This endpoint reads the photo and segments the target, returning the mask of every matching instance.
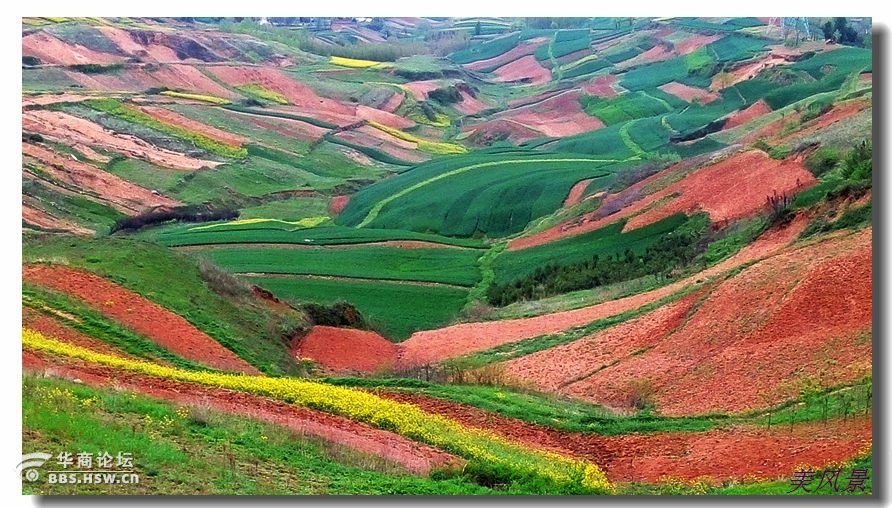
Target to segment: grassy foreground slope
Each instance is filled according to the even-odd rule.
[[[308,326],[305,317],[299,312],[273,311],[250,294],[226,295],[215,291],[195,259],[160,246],[136,240],[120,238],[85,238],[43,235],[25,237],[22,260],[26,263],[59,263],[93,272],[137,293],[183,317],[195,326],[220,342],[231,346],[238,355],[265,373],[276,375],[297,372],[295,363],[287,348],[287,340],[294,332]]]

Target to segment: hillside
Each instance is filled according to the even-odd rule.
[[[872,93],[870,18],[41,18],[22,19],[23,449],[58,453],[69,444],[90,449],[132,447],[141,484],[120,492],[111,485],[57,485],[40,480],[22,484],[29,494],[789,494],[790,477],[805,465],[815,470],[869,467],[872,454]],[[211,448],[184,456],[201,442]]]

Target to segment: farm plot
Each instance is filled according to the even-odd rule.
[[[277,220],[262,221],[249,224],[232,225],[225,223],[218,223],[212,228],[189,225],[178,225],[144,230],[139,236],[150,238],[164,245],[171,246],[185,246],[196,245],[270,243],[314,245],[354,245],[358,244],[408,241],[429,243],[435,246],[439,245],[472,248],[482,248],[484,244],[480,240],[452,238],[431,234],[400,230],[344,227],[340,226],[308,227]]]
[[[450,55],[450,59],[454,62],[460,64],[467,64],[481,60],[491,59],[499,56],[507,52],[516,46],[520,39],[520,33],[514,33],[501,37],[499,37],[483,43],[473,45],[467,49],[456,52]]]
[[[607,125],[612,125],[635,119],[658,115],[673,111],[673,107],[666,101],[652,96],[643,91],[638,91],[620,95],[610,100],[595,96],[584,96],[579,99],[586,112],[600,119]]]
[[[278,297],[296,304],[305,303],[332,304],[338,302],[347,302],[355,306],[374,327],[389,339],[398,341],[403,340],[416,331],[439,328],[452,322],[465,304],[468,290],[445,286],[433,286],[380,281],[343,280],[317,278],[255,277],[245,277],[248,281],[272,292]]]
[[[624,221],[620,221],[590,232],[527,249],[506,251],[496,258],[493,264],[495,275],[495,282],[503,284],[532,273],[538,268],[548,265],[568,265],[588,260],[596,255],[602,258],[630,250],[638,255],[666,235],[671,233],[692,220],[682,214],[677,214],[645,227],[623,233]]]
[[[473,286],[479,278],[477,263],[479,251],[467,249],[404,248],[387,246],[363,246],[349,249],[317,246],[296,248],[281,247],[221,246],[199,252],[222,267],[237,273],[310,275],[352,278],[427,282],[463,286]]]
[[[523,152],[515,154],[474,155],[437,160],[419,166],[410,171],[371,186],[355,194],[337,220],[340,224],[364,227],[407,229],[414,231],[431,231],[450,236],[471,236],[475,234],[502,236],[520,231],[532,220],[560,208],[570,188],[581,179],[593,178],[604,187],[611,182],[616,168],[610,164],[615,160],[580,157],[531,155]]]

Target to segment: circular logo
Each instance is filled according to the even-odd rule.
[[[33,482],[39,479],[39,472],[35,469],[30,469],[25,472],[25,477],[29,482]]]

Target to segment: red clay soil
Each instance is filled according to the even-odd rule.
[[[758,211],[765,203],[765,198],[776,190],[780,193],[800,190],[814,183],[814,177],[798,161],[775,161],[759,150],[735,154],[716,164],[709,164],[709,159],[698,158],[680,162],[637,183],[618,193],[605,197],[599,210],[573,219],[532,235],[515,239],[509,243],[509,251],[532,247],[598,229],[621,219],[632,217],[624,229],[628,230],[669,216],[679,211],[693,212],[701,209],[710,212],[713,222],[722,222]],[[709,195],[694,186],[704,184],[708,186],[723,185],[718,192]],[[756,200],[755,194],[746,195],[753,189],[765,189],[769,189]],[[734,187],[746,188],[747,192],[735,194],[724,190]],[[769,173],[765,179],[759,176],[764,171]],[[678,173],[692,173],[681,178]],[[726,156],[726,152],[719,152],[718,157]],[[755,179],[761,179],[754,184],[749,183]],[[739,167],[748,168],[735,171]]]
[[[336,216],[340,214],[350,201],[351,195],[338,195],[332,197],[329,202],[328,207],[328,211],[332,216]]]
[[[181,204],[177,201],[157,194],[145,188],[136,185],[91,165],[80,162],[38,145],[22,142],[22,156],[31,157],[42,163],[44,171],[57,180],[81,189],[90,191],[103,201],[125,213],[134,214],[159,206],[175,206]]]
[[[539,63],[534,56],[528,55],[500,67],[493,72],[497,75],[496,81],[501,82],[517,82],[524,79],[523,84],[539,85],[550,82],[552,77],[550,71]]]
[[[776,142],[781,143],[785,143],[793,139],[805,136],[826,128],[837,122],[845,120],[851,117],[865,109],[871,107],[871,101],[855,100],[836,105],[828,112],[811,121],[804,127],[783,137],[777,138]]]
[[[533,54],[538,47],[550,39],[542,37],[527,40],[520,43],[510,50],[498,56],[491,58],[477,61],[464,65],[465,68],[476,71],[481,71],[484,69],[500,67],[521,57]]]
[[[872,82],[872,72],[864,72],[859,75],[859,79],[861,82],[868,83]]]
[[[690,37],[679,42],[674,45],[675,52],[680,55],[686,55],[702,47],[717,41],[724,36],[718,35],[701,35],[697,34]]]
[[[45,356],[29,351],[23,351],[23,368],[28,371],[44,373],[69,379],[76,379],[91,386],[129,390],[181,405],[202,408],[238,415],[277,425],[298,433],[314,437],[398,464],[414,474],[427,475],[432,469],[444,467],[461,467],[463,460],[436,448],[412,441],[397,434],[381,430],[341,417],[250,394],[119,371],[74,360]]]
[[[432,91],[444,85],[444,80],[434,79],[430,80],[413,81],[406,83],[402,86],[410,91],[416,100],[423,101],[427,99],[427,95]]]
[[[787,58],[780,56],[770,55],[752,62],[745,63],[736,67],[725,73],[719,73],[713,79],[710,85],[710,90],[715,92],[753,78],[765,69],[776,66],[790,63]]]
[[[415,149],[415,144],[398,139],[370,126],[363,126],[362,128],[337,133],[334,136],[358,145],[376,148],[381,150],[389,155],[408,162],[422,162],[430,158],[425,153]],[[386,137],[391,139],[381,139]]]
[[[676,302],[661,307],[640,317],[596,333],[573,342],[528,355],[503,363],[506,375],[511,379],[530,384],[538,391],[554,392],[618,361],[628,358],[634,354],[653,347],[660,342],[683,321],[702,291],[688,296]]]
[[[614,87],[617,81],[616,75],[612,74],[608,74],[594,78],[583,86],[584,92],[588,94],[606,98],[612,98],[617,96],[618,94]]]
[[[578,182],[571,188],[563,204],[565,208],[573,206],[580,202],[586,189],[593,179],[586,179]]]
[[[584,112],[579,101],[583,91],[576,89],[552,96],[540,102],[512,109],[494,116],[494,119],[504,119],[511,120],[537,131],[543,135],[553,137],[563,137],[596,130],[604,126],[602,121]]]
[[[275,132],[284,136],[291,137],[307,141],[316,141],[322,138],[329,131],[327,129],[313,125],[303,121],[280,118],[264,117],[264,116],[232,111],[228,111],[225,113],[233,115],[233,118],[245,122],[249,125],[259,130],[265,130]]]
[[[86,235],[93,235],[95,231],[81,226],[66,219],[55,217],[38,207],[33,203],[26,201],[29,197],[23,194],[22,211],[22,219],[25,223],[42,229],[66,231],[73,234]]]
[[[298,110],[291,113],[301,114],[343,125],[347,125],[357,120],[355,107],[351,107],[336,100],[320,96],[308,86],[290,77],[284,72],[274,68],[243,66],[211,66],[206,68],[219,79],[234,86],[239,86],[249,84],[256,84],[282,95]]]
[[[380,108],[381,110],[386,111],[391,113],[395,113],[405,99],[404,94],[400,91],[395,91],[388,99]]]
[[[691,480],[696,479],[716,483],[726,480],[787,479],[802,465],[818,467],[843,462],[865,451],[872,443],[872,420],[868,417],[851,418],[847,422],[832,420],[826,425],[813,423],[771,427],[737,426],[700,432],[664,432],[611,436],[561,431],[513,419],[465,405],[415,394],[396,392],[378,393],[383,397],[414,404],[429,412],[443,415],[470,427],[487,430],[538,449],[544,449],[588,460],[602,467],[610,480],[617,483],[634,482],[658,482],[670,479]]]
[[[23,266],[23,280],[57,290],[82,301],[91,307],[146,337],[179,356],[218,369],[260,374],[258,370],[178,315],[136,293],[96,275],[64,266],[34,264]]]
[[[79,332],[61,322],[56,318],[28,307],[22,306],[22,327],[32,329],[64,342],[107,354],[123,356],[128,356],[120,350],[111,346],[107,343]]]
[[[341,373],[350,372],[369,373],[389,371],[393,369],[396,356],[396,345],[375,332],[346,328],[339,328],[328,326],[314,326],[308,335],[294,342],[292,352],[295,358],[308,358],[333,371]]]
[[[763,99],[760,99],[750,106],[742,110],[740,110],[732,114],[724,124],[723,129],[728,129],[742,125],[771,112],[772,111],[770,107]]]
[[[662,44],[658,44],[650,49],[627,60],[620,62],[614,66],[618,69],[627,69],[635,66],[662,61],[676,56],[675,52]]]
[[[490,107],[484,102],[473,96],[465,90],[460,90],[460,101],[456,103],[452,106],[461,113],[465,115],[474,115]]]
[[[652,208],[631,218],[624,227],[624,232],[653,223],[679,212],[691,213],[701,210],[708,212],[712,221],[718,223],[737,220],[751,215],[765,208],[767,197],[775,194],[791,196],[814,185],[816,180],[811,172],[796,159],[776,160],[759,150],[750,150],[699,170],[680,181],[635,204],[640,207],[645,203],[655,203],[664,199],[671,199],[666,204]]]
[[[188,64],[164,64],[150,66],[128,67],[117,73],[97,74],[68,73],[71,78],[90,90],[142,92],[149,88],[165,87],[174,90],[204,94],[230,99],[238,99],[239,95],[222,86],[193,66]]]
[[[802,112],[798,111],[791,111],[793,112],[783,113],[780,119],[771,122],[744,136],[739,142],[745,144],[753,143],[760,139],[766,140],[778,137],[782,135],[788,125],[799,125]]]
[[[661,90],[677,97],[689,103],[696,101],[701,104],[708,104],[719,98],[719,95],[700,88],[695,87],[673,81],[658,87]]]
[[[641,307],[739,266],[774,254],[797,237],[808,223],[807,217],[799,217],[789,224],[768,232],[727,260],[687,278],[654,290],[577,309],[518,319],[458,324],[434,330],[416,332],[408,339],[400,344],[399,366],[412,366],[433,363],[509,343],[550,333],[558,332]]]
[[[126,57],[119,55],[97,52],[81,45],[69,44],[43,31],[40,31],[22,36],[22,54],[39,58],[42,63],[66,65],[95,64],[112,64],[125,62]]]
[[[278,106],[270,109],[276,111],[280,111],[307,116],[335,123],[340,126],[346,126],[361,120],[372,120],[401,130],[415,125],[412,121],[389,112],[362,105],[348,105],[336,100],[318,95],[312,88],[294,79],[282,70],[266,67],[230,66],[212,66],[207,68],[220,79],[235,86],[250,84],[256,84],[283,95],[289,102],[291,106]]]
[[[247,141],[244,137],[225,131],[216,128],[201,122],[186,117],[166,108],[150,106],[142,106],[137,108],[159,121],[177,126],[202,135],[233,147],[239,147]]]
[[[101,147],[108,150],[120,152],[129,156],[147,161],[165,168],[194,170],[204,167],[215,167],[220,163],[193,158],[183,154],[157,147],[135,136],[112,132],[93,122],[58,111],[40,110],[30,110],[22,112],[22,126],[24,130],[35,132],[70,145],[79,144]]]
[[[736,276],[721,283],[681,326],[663,330],[667,335],[643,353],[627,357],[561,389],[561,393],[626,411],[641,382],[648,383],[652,401],[660,413],[673,416],[720,412],[735,413],[774,405],[798,396],[800,384],[807,379],[817,379],[824,388],[854,382],[871,372],[871,263],[872,259],[871,232],[845,234],[803,247],[793,248],[745,269]],[[566,361],[559,360],[550,367],[558,372],[566,368]]]
[[[511,119],[500,119],[496,118],[468,126],[464,130],[468,135],[467,139],[471,142],[479,146],[486,146],[497,140],[507,140],[516,144],[525,141],[543,136],[541,132]]]

